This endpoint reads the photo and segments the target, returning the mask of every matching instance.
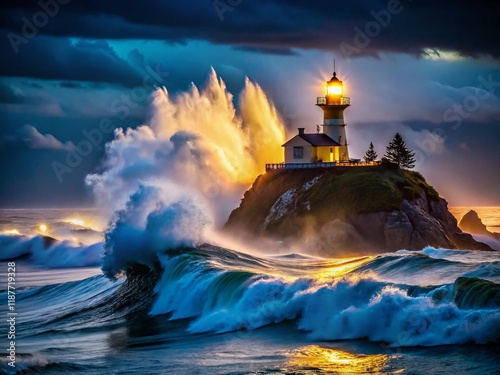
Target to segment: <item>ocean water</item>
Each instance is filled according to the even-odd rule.
[[[92,210],[0,210],[0,295],[1,306],[0,373],[11,374],[476,374],[500,374],[500,260],[497,252],[479,252],[429,248],[416,252],[405,251],[350,258],[323,259],[297,252],[270,254],[264,250],[260,255],[204,244],[193,246],[181,245],[150,255],[155,243],[130,234],[132,230],[117,223],[106,236],[107,243],[113,243],[115,253],[103,252],[103,231],[107,223]],[[9,366],[7,291],[8,262],[15,263],[16,298],[15,367]],[[57,242],[44,239],[43,235],[55,237]]]

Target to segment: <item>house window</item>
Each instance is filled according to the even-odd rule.
[[[293,158],[296,159],[303,159],[304,155],[304,147],[293,147]]]

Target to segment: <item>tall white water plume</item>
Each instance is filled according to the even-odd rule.
[[[108,263],[118,258],[122,259],[119,265],[107,266],[115,272],[125,264],[128,251],[121,248],[135,241],[116,241],[117,229],[125,236],[124,225],[130,234],[154,231],[156,238],[165,238],[165,246],[172,246],[172,223],[183,221],[185,225],[176,225],[176,231],[186,231],[182,234],[176,233],[174,237],[181,239],[184,246],[191,233],[196,233],[192,241],[199,241],[202,229],[189,226],[206,226],[212,224],[216,227],[224,223],[231,209],[237,205],[243,193],[256,176],[264,171],[265,163],[280,160],[282,155],[281,145],[284,141],[284,126],[275,108],[258,85],[246,79],[244,88],[239,97],[239,111],[233,104],[233,95],[228,92],[224,83],[212,69],[205,87],[199,90],[193,83],[189,91],[173,96],[165,88],[159,89],[153,95],[153,115],[149,125],[142,125],[135,129],[116,129],[114,140],[107,145],[104,173],[89,175],[86,180],[93,188],[98,206],[109,212],[117,212],[108,233],[107,251]],[[165,216],[167,210],[167,216],[189,214],[190,218],[199,217],[203,220],[190,220],[186,223],[181,217],[173,218],[164,221],[151,219]],[[162,248],[157,242],[154,248]],[[143,194],[151,190],[155,193]],[[121,250],[123,256],[117,256]],[[181,209],[188,204],[188,209]]]

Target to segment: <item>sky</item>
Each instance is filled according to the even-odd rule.
[[[117,128],[134,128],[147,123],[152,117],[151,97],[157,87],[166,87],[173,95],[188,90],[191,84],[203,86],[213,68],[236,99],[247,78],[260,85],[286,125],[287,136],[293,135],[300,126],[313,133],[323,114],[315,105],[316,97],[324,95],[324,84],[332,75],[334,57],[338,76],[345,84],[345,95],[351,97],[351,106],[345,113],[351,157],[361,158],[372,141],[380,157],[395,133],[399,131],[417,156],[417,168],[452,206],[500,206],[500,46],[498,39],[500,4],[494,1],[470,2],[445,0],[437,2],[403,0],[377,1],[227,0],[155,1],[87,1],[67,0],[13,1],[1,2],[0,27],[0,167],[1,174],[0,207],[80,207],[93,205],[93,196],[84,182],[87,175],[101,172],[107,142],[111,141]]]

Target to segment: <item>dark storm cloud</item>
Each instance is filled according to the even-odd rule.
[[[5,103],[9,104],[18,103],[22,103],[23,99],[21,95],[16,94],[10,85],[4,82],[0,81],[0,103]]]
[[[70,81],[64,81],[59,84],[60,87],[64,88],[77,89],[81,89],[86,87],[81,83],[79,82]]]
[[[241,46],[237,47],[235,47],[236,50],[240,50],[246,52],[262,53],[289,56],[297,55],[297,52],[294,51],[290,48],[283,48],[263,47]]]
[[[73,43],[68,39],[55,38],[40,35],[31,40],[27,48],[21,49],[17,55],[9,56],[8,39],[0,38],[0,46],[3,56],[0,61],[0,74],[5,77],[27,77],[41,79],[55,79],[113,83],[128,86],[140,84],[144,74],[134,67],[127,61],[119,57],[106,41],[91,42],[87,41],[80,41]]]
[[[113,137],[113,133],[105,134],[102,143],[102,147],[94,147],[89,155],[83,158],[80,165],[72,169],[71,173],[65,173],[63,181],[58,180],[57,176],[52,166],[54,162],[65,163],[68,151],[85,139],[83,131],[93,131],[99,124],[97,120],[91,121],[82,117],[74,117],[69,122],[68,118],[31,116],[24,112],[7,112],[0,109],[0,117],[2,121],[0,128],[0,168],[4,183],[0,192],[0,207],[80,207],[91,204],[92,200],[88,190],[84,183],[87,173],[99,171],[99,164],[104,154],[104,144],[110,141]],[[143,119],[132,116],[124,120],[113,119],[113,124],[126,128],[142,123]],[[34,129],[21,124],[30,124]]]
[[[43,85],[39,84],[39,83],[26,80],[25,80],[21,82],[21,83],[26,86],[29,87],[36,89],[42,89],[43,87]]]
[[[436,2],[402,0],[368,1],[321,1],[287,0],[219,1],[195,0],[183,2],[159,1],[113,1],[71,1],[64,5],[57,5],[60,9],[44,26],[39,28],[38,33],[56,36],[98,39],[151,39],[182,43],[192,39],[201,39],[217,43],[249,48],[260,52],[279,53],[295,48],[339,49],[341,43],[354,44],[355,26],[364,31],[370,21],[374,21],[374,14],[391,8],[400,10],[377,33],[375,27],[371,32],[376,35],[370,38],[356,55],[372,55],[384,51],[417,54],[426,48],[435,48],[456,50],[464,54],[474,56],[485,54],[500,57],[500,49],[495,32],[500,21],[500,4],[496,1],[485,1],[477,2],[445,0]],[[41,8],[37,1],[3,1],[0,22],[6,34],[12,32],[21,35],[24,17],[30,21]],[[42,0],[43,4],[54,0]],[[19,50],[27,46],[20,45]]]
[[[0,107],[2,104],[15,105],[25,104],[32,105],[39,105],[50,102],[46,95],[40,95],[39,90],[43,89],[43,86],[36,84],[23,82],[23,86],[33,89],[28,95],[25,90],[20,89],[10,83],[8,79],[0,79]]]
[[[32,125],[27,124],[19,130],[20,139],[26,143],[30,147],[36,149],[43,149],[64,150],[71,151],[76,149],[75,145],[71,142],[63,143],[51,134],[42,134]]]

